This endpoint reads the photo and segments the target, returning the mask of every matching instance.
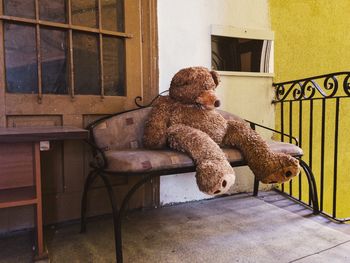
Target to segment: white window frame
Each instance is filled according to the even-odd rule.
[[[274,77],[274,32],[269,30],[254,29],[248,28],[239,28],[231,26],[217,25],[211,25],[211,36],[218,36],[240,38],[248,39],[265,40],[264,45],[266,48],[264,54],[265,60],[262,60],[263,65],[260,67],[266,67],[265,72],[255,72],[233,71],[217,71],[222,75],[250,76],[267,77]]]

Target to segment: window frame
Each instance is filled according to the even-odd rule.
[[[103,42],[103,37],[115,37],[123,39],[129,39],[133,38],[133,35],[128,33],[103,29],[102,24],[102,7],[101,0],[97,0],[98,6],[97,11],[96,9],[98,20],[98,28],[76,25],[72,24],[72,5],[71,0],[67,0],[66,5],[66,23],[48,21],[46,20],[41,20],[39,15],[40,11],[39,0],[35,0],[35,19],[4,15],[4,1],[0,1],[0,20],[4,22],[9,22],[17,24],[25,24],[35,26],[36,42],[36,47],[38,88],[38,102],[41,103],[43,95],[42,86],[42,70],[41,66],[42,62],[41,55],[41,42],[40,31],[41,27],[68,31],[67,56],[68,78],[68,94],[63,95],[69,95],[73,100],[75,96],[74,67],[73,48],[73,32],[81,32],[93,34],[98,37],[99,65],[100,70],[98,74],[100,79],[100,96],[103,100],[105,96],[104,91],[104,83]],[[92,96],[99,96],[92,94],[85,94]],[[125,4],[123,4],[124,12],[125,15]],[[3,28],[1,34],[4,34]],[[5,52],[4,48],[1,52]],[[125,22],[125,16],[124,18],[124,24]],[[118,97],[117,95],[112,97]]]
[[[224,71],[218,70],[220,75],[235,76],[241,76],[264,77],[274,77],[274,32],[269,30],[254,29],[248,28],[239,28],[231,26],[215,25],[211,25],[211,33],[210,37],[214,36],[225,37],[238,38],[254,40],[265,40],[269,42],[270,46],[269,52],[266,53],[267,58],[268,68],[268,72],[258,72],[236,71]],[[212,46],[211,49],[212,52]]]

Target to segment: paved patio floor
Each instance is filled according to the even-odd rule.
[[[177,205],[151,210],[129,212],[124,221],[123,232],[124,262],[141,263],[162,262],[166,263],[177,262],[181,263],[212,262],[222,263],[227,262],[255,262],[259,263],[282,262],[333,262],[350,262],[350,225],[333,223],[323,217],[312,215],[311,211],[274,192],[261,193],[259,199],[245,194]],[[50,256],[50,261],[59,263],[82,262],[115,262],[112,220],[110,216],[89,219],[87,234],[79,234],[79,223],[74,223],[50,228],[45,230],[46,240]],[[0,262],[31,262],[32,254],[32,233],[24,232],[0,239]]]

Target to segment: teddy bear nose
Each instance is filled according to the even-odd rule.
[[[215,108],[216,107],[219,107],[221,104],[220,100],[216,100],[214,103]]]

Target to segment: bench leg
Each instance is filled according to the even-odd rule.
[[[118,219],[118,211],[117,204],[114,192],[111,184],[107,176],[102,173],[103,172],[96,170],[92,170],[89,174],[85,182],[83,195],[82,199],[81,210],[81,233],[85,232],[86,230],[86,214],[87,198],[87,194],[89,189],[93,182],[97,177],[98,176],[100,176],[104,183],[107,190],[110,201],[111,202],[113,219],[114,225],[115,247],[118,252],[119,244],[118,245],[117,242],[119,234],[117,230],[116,223]],[[118,263],[122,263],[122,257],[117,257],[117,261]]]
[[[97,176],[97,172],[96,170],[92,170],[88,175],[85,181],[82,199],[81,202],[81,228],[80,232],[82,233],[86,232],[86,218],[87,200],[87,195],[90,187],[96,178]]]
[[[117,204],[115,195],[111,184],[108,178],[105,174],[101,173],[99,173],[99,174],[103,181],[107,189],[112,208],[113,221],[114,225],[115,246],[117,253],[117,263],[123,263],[122,257],[121,253],[119,258],[118,256],[118,252],[119,248],[121,251],[121,237],[120,240],[120,244],[119,242],[119,238],[116,237],[120,236],[120,232],[118,232],[118,228],[116,227],[116,223],[118,219],[120,212],[118,212]]]
[[[116,263],[123,263],[122,246],[122,232],[121,230],[122,218],[125,213],[129,201],[133,195],[139,188],[152,179],[156,175],[150,175],[146,176],[134,185],[128,192],[123,200],[122,205],[118,212],[117,204],[114,192],[111,184],[107,176],[101,172],[96,170],[92,170],[89,174],[85,182],[83,195],[82,199],[81,210],[81,231],[82,233],[86,231],[86,216],[87,198],[87,194],[90,187],[95,179],[100,176],[104,183],[108,193],[112,208],[113,219],[114,229],[115,245],[116,253]]]
[[[255,175],[254,178],[254,185],[253,196],[258,196],[259,185],[259,181]]]
[[[313,208],[313,214],[319,214],[320,212],[319,208],[317,191],[316,182],[313,174],[310,168],[302,159],[298,159],[299,161],[300,166],[302,167],[306,174],[309,186],[309,192],[311,196],[311,200]]]
[[[142,179],[135,184],[129,191],[124,198],[118,215],[117,220],[114,221],[115,233],[116,253],[116,255],[117,263],[122,263],[123,261],[122,248],[122,233],[121,228],[123,215],[124,215],[127,208],[127,205],[129,201],[135,192],[142,186],[156,176],[157,175],[147,175]]]

